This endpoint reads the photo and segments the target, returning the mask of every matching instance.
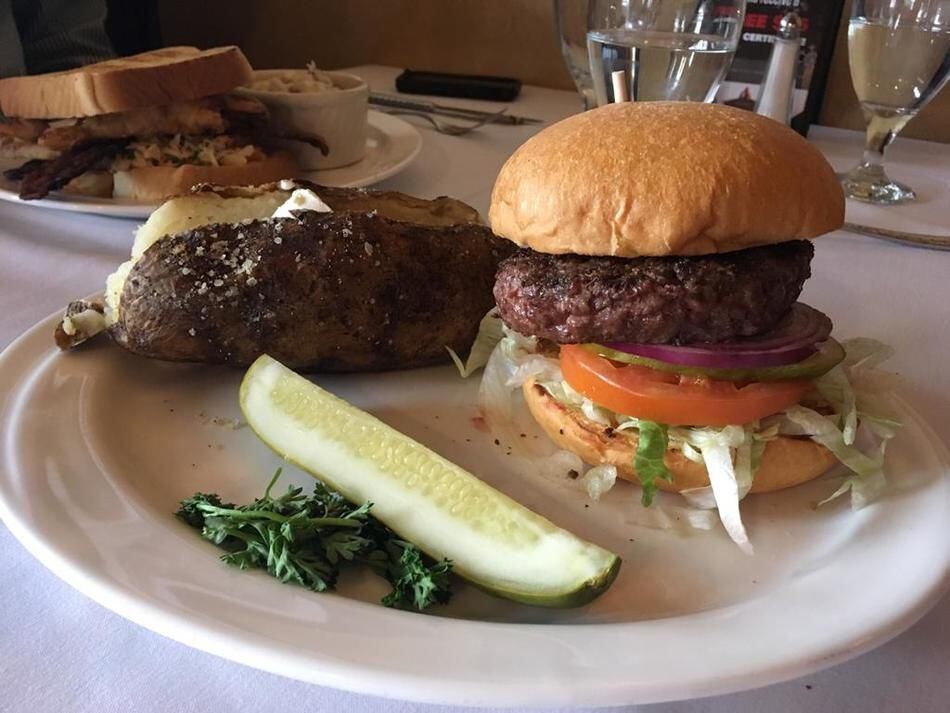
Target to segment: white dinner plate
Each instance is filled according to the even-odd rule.
[[[368,118],[367,152],[363,159],[349,166],[326,170],[302,173],[300,177],[324,185],[336,187],[360,187],[372,185],[392,176],[406,168],[417,156],[422,146],[422,137],[416,128],[404,120],[376,111],[369,111]],[[0,178],[0,200],[59,210],[97,214],[112,217],[146,219],[158,204],[130,200],[73,195],[55,191],[45,198],[29,201],[22,201],[13,182]]]
[[[376,603],[387,590],[370,574],[345,575],[337,594],[317,594],[221,564],[214,547],[172,516],[178,500],[200,490],[240,501],[257,496],[280,462],[247,428],[228,428],[223,419],[238,419],[238,370],[147,361],[103,341],[64,355],[50,345],[56,318],[51,316],[20,338],[0,356],[0,516],[29,551],[65,581],[117,613],[179,642],[255,667],[301,680],[383,696],[460,704],[507,705],[623,704],[712,695],[773,683],[835,664],[878,645],[913,624],[947,588],[950,551],[950,494],[947,453],[930,429],[906,406],[899,407],[906,426],[887,455],[891,484],[885,497],[857,513],[840,500],[817,511],[813,505],[837,485],[828,477],[779,494],[752,496],[743,502],[744,517],[757,551],[751,558],[738,550],[720,529],[689,534],[647,529],[626,522],[625,510],[639,491],[622,483],[598,503],[590,503],[570,477],[517,473],[505,442],[497,446],[474,417],[475,380],[462,381],[450,367],[384,374],[318,377],[321,384],[432,447],[562,525],[622,555],[623,565],[615,585],[592,605],[574,610],[534,609],[493,598],[459,582],[453,603],[428,615],[389,610]],[[308,477],[285,465],[288,481],[306,485]],[[526,428],[527,443],[540,433]]]

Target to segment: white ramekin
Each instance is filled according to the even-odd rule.
[[[298,93],[263,91],[242,87],[234,91],[238,94],[255,98],[268,107],[270,125],[279,136],[293,136],[318,137],[325,141],[329,149],[328,155],[324,157],[318,149],[304,142],[287,140],[281,142],[296,154],[300,167],[305,170],[316,170],[334,168],[351,164],[363,158],[366,146],[369,89],[364,80],[357,76],[342,72],[331,71],[323,73],[331,78],[338,90],[313,93]],[[254,70],[254,78],[259,79],[282,74],[289,70]]]

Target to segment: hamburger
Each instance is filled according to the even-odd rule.
[[[157,202],[168,196],[185,192],[196,184],[260,184],[294,176],[297,171],[292,157],[272,148],[265,106],[256,100],[228,93],[251,80],[252,68],[237,46],[202,50],[192,47],[173,47],[89,65],[75,70],[0,80],[0,159],[6,179],[16,183],[22,200],[40,199],[56,189],[78,194]]]
[[[853,362],[832,335],[831,318],[798,300],[815,252],[811,240],[843,226],[845,200],[833,170],[818,151],[792,130],[772,120],[731,107],[693,103],[616,103],[569,118],[538,133],[511,156],[498,175],[491,198],[490,221],[493,231],[522,248],[500,264],[493,292],[505,337],[493,352],[483,380],[482,406],[490,425],[504,411],[491,402],[500,375],[509,386],[520,384],[530,413],[559,448],[575,454],[609,484],[618,476],[642,486],[642,505],[650,505],[657,489],[683,493],[694,504],[716,507],[729,535],[747,552],[752,549],[739,515],[739,500],[748,493],[776,491],[813,480],[841,459],[856,472],[840,492],[863,489],[880,471],[884,449],[869,456],[855,447],[857,410],[848,377]],[[894,428],[881,426],[876,435],[885,440]],[[857,348],[876,350],[876,343],[864,341]]]

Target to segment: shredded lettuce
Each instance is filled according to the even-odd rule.
[[[478,333],[471,347],[467,358],[464,363],[456,352],[451,347],[445,347],[456,366],[462,378],[467,378],[476,371],[487,364],[491,354],[500,340],[504,337],[503,328],[503,323],[498,314],[497,309],[492,309],[480,321]]]
[[[585,475],[582,481],[590,498],[595,501],[598,501],[602,495],[612,489],[616,482],[617,478],[617,468],[613,465],[604,464],[589,469]]]
[[[548,452],[531,456],[529,466],[533,464],[533,470],[541,476],[551,478],[558,477],[563,478],[567,473],[574,472],[579,474],[584,472],[586,466],[578,455],[570,451],[558,449],[551,444]]]
[[[852,374],[862,370],[876,369],[879,365],[893,357],[894,353],[893,347],[871,338],[860,337],[846,340],[843,345],[847,354],[843,363]]]
[[[585,466],[581,458],[573,452],[556,448],[554,444],[546,439],[522,439],[519,435],[535,425],[527,409],[523,407],[520,387],[530,378],[562,381],[558,360],[537,354],[537,340],[523,337],[502,325],[503,337],[496,345],[485,365],[478,396],[479,409],[488,426],[499,440],[504,442],[518,460],[519,468],[545,476],[563,476],[570,471],[584,472]]]
[[[846,356],[842,364],[816,380],[816,389],[832,408],[834,415],[829,417],[802,406],[796,406],[781,415],[787,420],[781,425],[782,431],[807,436],[829,449],[853,474],[831,495],[818,505],[822,505],[850,492],[852,509],[858,510],[881,495],[886,485],[883,469],[887,444],[896,434],[901,425],[892,415],[886,395],[896,387],[897,376],[876,368],[893,355],[893,348],[874,339],[858,338],[844,341]],[[868,435],[869,445],[862,448],[857,444],[858,432],[862,427]]]
[[[753,476],[757,472],[762,460],[764,453],[769,441],[772,440],[778,436],[778,425],[776,424],[771,426],[755,428],[754,426],[750,427],[752,440],[751,447],[751,461],[750,465]]]
[[[612,412],[595,404],[590,400],[572,388],[562,377],[558,366],[556,370],[553,368],[545,375],[547,379],[537,382],[556,400],[560,403],[580,409],[586,418],[596,423],[606,426],[612,426],[614,419]]]
[[[732,457],[729,446],[722,442],[710,439],[700,450],[702,454],[718,509],[721,522],[732,540],[747,554],[752,555],[754,551],[741,519],[739,504],[740,500],[740,485],[732,461]]]
[[[687,531],[691,529],[711,530],[719,520],[714,504],[710,510],[674,504],[675,494],[658,494],[650,506],[644,506],[640,498],[634,499],[624,511],[625,521],[631,524],[655,529]],[[617,467],[612,465],[601,465],[589,469],[580,482],[591,499],[596,502],[616,485],[618,476]]]
[[[754,470],[752,466],[754,437],[756,424],[745,426],[728,426],[721,428],[672,429],[692,448],[700,454],[710,479],[710,486],[685,490],[680,493],[691,506],[700,509],[717,509],[721,522],[733,541],[747,554],[753,554],[753,549],[741,519],[739,504],[751,488]]]
[[[870,457],[847,441],[847,431],[838,427],[832,419],[804,406],[792,406],[785,410],[784,417],[797,428],[788,428],[783,431],[795,435],[805,435],[824,446],[834,454],[837,459],[858,475],[870,475],[882,468],[883,457]]]
[[[652,504],[657,488],[655,480],[659,479],[670,481],[670,474],[664,462],[664,458],[668,447],[668,426],[650,421],[641,420],[639,424],[638,444],[634,462],[634,468],[642,488],[641,502],[644,507],[648,507]]]
[[[869,338],[843,342],[847,356],[843,363],[815,381],[815,391],[800,404],[758,422],[721,428],[669,426],[612,412],[592,402],[564,381],[557,360],[538,353],[538,342],[501,326],[502,335],[487,361],[478,401],[489,426],[515,444],[526,442],[517,437],[511,392],[532,377],[558,402],[580,410],[590,421],[621,431],[637,431],[639,445],[633,463],[643,486],[640,502],[631,509],[631,521],[649,527],[669,528],[683,525],[708,530],[718,518],[729,535],[746,554],[754,552],[740,515],[740,502],[750,490],[768,442],[781,435],[807,437],[826,447],[853,473],[824,503],[849,493],[855,510],[871,502],[885,487],[883,468],[886,445],[902,425],[890,414],[887,393],[895,387],[894,377],[875,368],[893,352],[889,347]],[[655,479],[670,477],[662,459],[667,449],[676,450],[693,462],[702,463],[709,474],[710,486],[680,492],[690,507],[670,506],[668,499],[658,503]],[[615,485],[617,468],[604,465],[589,469],[581,481],[591,498],[597,500]],[[559,450],[542,458],[540,469],[584,472],[585,467],[574,453]]]
[[[717,524],[718,518],[714,509],[699,509],[675,504],[670,500],[676,496],[669,494],[658,496],[650,506],[644,506],[640,499],[635,500],[625,511],[625,520],[629,523],[654,529],[673,530],[687,530],[691,529],[710,530]],[[596,501],[613,488],[617,480],[617,468],[612,465],[601,465],[589,469],[581,481],[590,498]]]
[[[748,538],[738,516],[739,501],[750,490],[752,477],[752,438],[744,427],[706,428],[671,427],[614,413],[593,403],[565,382],[557,360],[537,353],[537,339],[523,337],[503,326],[504,337],[499,341],[486,364],[479,395],[479,406],[488,424],[497,435],[516,450],[526,449],[526,439],[518,438],[519,427],[512,403],[518,398],[511,393],[532,377],[556,400],[579,410],[592,421],[621,430],[635,429],[638,433],[638,451],[634,463],[642,483],[641,508],[654,502],[657,477],[670,478],[662,458],[667,448],[683,451],[687,457],[702,463],[710,470],[709,458],[703,449],[712,448],[714,463],[721,486],[718,493],[711,487],[698,489],[686,497],[692,507],[680,509],[672,516],[667,512],[650,515],[640,513],[639,520],[652,522],[650,526],[669,527],[675,522],[687,522],[690,526],[709,529],[710,516],[703,511],[719,508],[720,516],[726,511],[727,532],[745,549],[749,549]],[[585,467],[578,457],[568,451],[559,450],[542,458],[536,467],[543,471],[563,471],[570,469],[583,473]],[[611,471],[594,469],[593,475],[585,476],[582,481],[592,499],[596,499],[612,488],[617,476],[610,480]],[[730,451],[747,443],[748,447],[740,460],[741,477],[737,478]],[[577,462],[573,468],[565,468],[572,456]],[[724,451],[729,457],[716,459]]]
[[[650,507],[643,506],[639,498],[633,500],[630,506],[625,512],[626,520],[632,524],[654,529],[675,530],[686,530],[690,529],[709,530],[713,528],[719,520],[714,509],[700,509],[673,504],[670,500],[675,496],[661,494]]]
[[[851,496],[851,504],[853,510],[861,509],[877,498],[885,490],[886,480],[882,469],[866,476],[847,478],[832,495],[819,502],[819,507],[849,492]]]
[[[832,452],[839,461],[856,475],[849,478],[830,496],[819,504],[825,504],[850,491],[852,495],[852,508],[857,509],[863,507],[880,494],[885,484],[883,469],[887,438],[881,439],[876,453],[872,456],[866,454],[853,445],[846,442],[846,431],[839,428],[831,419],[803,406],[795,406],[786,410],[784,414],[788,421],[796,427],[794,434],[799,435],[806,435]]]
[[[685,457],[693,462],[702,464],[703,460],[701,452],[690,444],[688,441],[681,441],[680,448]]]
[[[520,445],[519,429],[514,406],[516,399],[512,393],[515,387],[510,384],[513,374],[518,367],[518,363],[509,358],[500,342],[486,363],[480,385],[478,399],[479,409],[489,428],[509,445]]]
[[[843,442],[848,445],[853,444],[857,433],[858,421],[855,392],[843,367],[839,364],[829,372],[815,381],[816,390],[828,403],[833,405],[838,418]]]

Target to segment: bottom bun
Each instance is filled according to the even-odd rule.
[[[633,482],[639,482],[633,464],[639,439],[635,432],[609,429],[587,418],[579,410],[563,406],[540,386],[530,379],[523,387],[525,399],[534,418],[557,445],[578,455],[582,460],[591,465],[609,464],[617,467],[618,476]],[[776,491],[804,483],[821,475],[838,461],[833,454],[824,447],[808,439],[780,436],[768,442],[751,488],[751,493]],[[657,480],[656,484],[660,489],[673,492],[709,486],[710,482],[705,466],[690,460],[679,451],[667,450],[664,462],[671,475],[671,481]]]
[[[193,186],[204,183],[219,185],[254,185],[273,182],[289,178],[295,178],[299,172],[296,162],[289,153],[277,153],[264,159],[237,166],[201,166],[193,165],[148,167],[116,172],[114,176],[114,197],[158,202],[170,197],[188,193]]]

